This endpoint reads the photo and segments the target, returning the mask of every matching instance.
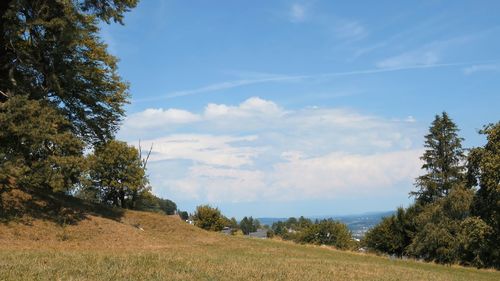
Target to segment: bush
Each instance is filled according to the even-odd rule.
[[[197,207],[195,212],[193,216],[195,225],[203,229],[211,231],[221,231],[225,226],[229,220],[223,216],[218,208],[214,208],[208,205],[202,205]]]
[[[351,233],[346,225],[338,221],[328,220],[324,220],[316,224],[313,224],[306,228],[301,233],[298,238],[298,242],[304,243],[308,243],[320,245],[330,245],[335,247],[339,249],[348,249],[352,248],[355,244],[352,238]]]

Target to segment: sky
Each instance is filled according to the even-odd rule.
[[[153,192],[159,196],[173,200],[180,209],[192,212],[199,204],[209,204],[220,209],[227,216],[277,217],[339,215],[391,210],[411,203],[414,178],[422,173],[420,157],[423,151],[424,136],[435,115],[445,110],[460,128],[465,148],[483,145],[485,141],[478,131],[484,124],[500,121],[500,30],[500,1],[179,1],[142,1],[125,18],[125,25],[102,25],[101,35],[111,53],[119,57],[119,73],[130,85],[131,100],[117,138],[147,150],[152,144],[152,153],[147,168]]]

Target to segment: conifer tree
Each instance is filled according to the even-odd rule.
[[[461,143],[463,139],[457,136],[458,129],[455,123],[451,120],[445,111],[440,115],[436,115],[429,130],[429,134],[425,136],[425,151],[421,159],[425,163],[421,166],[427,173],[417,178],[415,184],[419,189],[415,192],[410,193],[416,197],[416,201],[421,204],[426,204],[434,202],[438,199],[446,196],[455,185],[460,183],[463,179],[463,168],[464,154]]]

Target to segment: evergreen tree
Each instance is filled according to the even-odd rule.
[[[127,97],[127,86],[117,74],[117,59],[106,51],[106,44],[98,37],[99,21],[111,22],[111,20],[121,23],[125,12],[136,6],[137,0],[78,0],[66,1],[44,0],[1,0],[0,5],[0,102],[4,102],[14,96],[26,96],[33,100],[38,100],[58,108],[68,121],[72,131],[88,142],[92,143],[111,138],[123,114],[123,107]]]
[[[463,139],[457,136],[458,128],[445,111],[440,115],[436,115],[429,130],[429,134],[425,136],[425,145],[426,150],[421,158],[424,162],[422,167],[427,173],[417,178],[416,184],[418,191],[410,193],[416,197],[417,203],[424,204],[431,203],[447,195],[452,187],[460,183],[463,179],[463,168],[464,155],[461,143]]]

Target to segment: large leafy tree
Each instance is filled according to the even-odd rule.
[[[479,187],[474,198],[472,211],[474,215],[478,216],[488,224],[492,230],[490,234],[488,251],[485,253],[487,264],[491,266],[500,267],[500,249],[498,245],[500,245],[500,121],[495,124],[490,124],[480,131],[487,136],[487,141],[486,146],[472,149],[468,157],[468,184],[472,187]]]
[[[416,196],[417,202],[423,204],[431,203],[447,195],[452,188],[463,180],[463,176],[464,166],[463,168],[464,154],[461,143],[463,139],[458,136],[458,129],[456,125],[450,118],[445,111],[440,115],[436,115],[429,130],[429,134],[425,136],[425,151],[421,159],[424,163],[422,167],[427,173],[417,178],[415,184],[419,189],[411,194]]]
[[[68,191],[79,181],[84,165],[82,149],[84,145],[71,131],[71,124],[59,114],[53,106],[40,101],[29,100],[22,96],[15,96],[0,105],[0,189],[5,186],[54,191]]]
[[[144,167],[138,151],[135,147],[129,146],[124,142],[112,140],[105,144],[97,147],[93,155],[89,155],[89,171],[90,183],[86,188],[94,191],[100,201],[124,208],[135,208],[135,204],[142,194],[149,191],[148,180],[146,176]]]
[[[0,102],[4,102],[12,97],[21,95],[33,100],[39,100],[57,107],[70,123],[71,130],[90,144],[111,138],[123,113],[123,106],[127,98],[127,86],[117,74],[117,59],[106,51],[106,46],[98,37],[99,21],[109,22],[113,21],[121,23],[125,12],[134,7],[138,0],[1,0],[0,4]]]

